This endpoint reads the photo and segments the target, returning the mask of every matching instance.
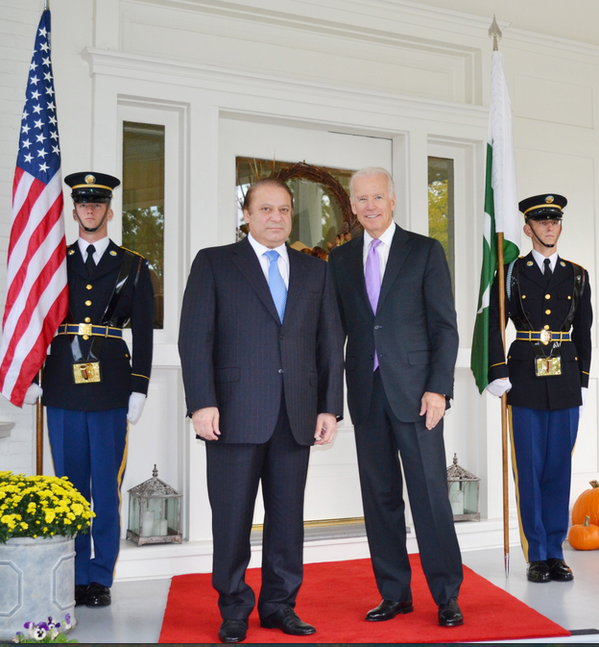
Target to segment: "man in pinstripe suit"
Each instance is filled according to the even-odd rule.
[[[291,192],[283,182],[265,178],[249,189],[243,211],[251,234],[244,240],[232,245],[201,250],[193,263],[183,300],[179,344],[188,413],[197,436],[206,441],[208,489],[213,519],[213,584],[219,595],[219,606],[223,620],[218,636],[223,643],[241,642],[246,636],[249,615],[255,604],[254,592],[245,582],[245,573],[250,557],[250,535],[256,492],[261,481],[265,508],[261,590],[257,606],[262,626],[294,635],[309,635],[316,631],[293,612],[303,573],[303,505],[310,446],[330,443],[342,413],[342,382],[343,356],[341,327],[327,263],[289,248],[285,243],[291,231],[293,203]]]

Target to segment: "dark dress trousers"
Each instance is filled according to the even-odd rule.
[[[463,578],[460,552],[448,497],[442,420],[430,431],[426,429],[424,416],[419,415],[422,395],[428,391],[452,397],[454,368],[458,349],[458,338],[450,277],[442,246],[437,241],[404,230],[394,224],[395,231],[382,283],[376,316],[370,305],[365,286],[363,256],[364,240],[361,236],[333,250],[330,259],[343,327],[347,336],[346,369],[349,408],[354,425],[366,526],[374,571],[379,591],[384,599],[407,601],[411,599],[409,562],[407,553],[401,468],[398,453],[404,470],[424,573],[435,602],[442,605],[457,595]],[[379,368],[373,372],[375,346],[379,359]]]
[[[93,521],[91,536],[94,542],[94,556],[92,560],[90,533],[76,537],[75,583],[83,585],[95,582],[111,587],[119,549],[120,527],[120,489],[126,462],[128,401],[132,391],[147,394],[152,361],[153,323],[153,292],[147,260],[136,255],[112,318],[115,327],[121,327],[130,319],[133,339],[133,359],[124,339],[108,337],[103,340],[100,357],[102,382],[76,384],[74,380],[72,343],[78,344],[81,356],[86,359],[94,337],[60,334],[53,339],[45,364],[43,376],[43,404],[47,407],[49,439],[56,476],[67,476],[84,496],[91,501],[93,488],[93,504],[96,515]],[[90,277],[76,242],[67,248],[67,263],[69,298],[69,310],[65,323],[90,323],[99,326],[116,284],[125,255],[124,249],[111,241]]]
[[[208,490],[211,504],[214,549],[213,560],[213,584],[219,593],[219,604],[223,618],[247,618],[255,604],[254,595],[243,579],[250,557],[250,533],[257,486],[262,481],[265,511],[261,591],[258,608],[261,617],[267,617],[286,604],[293,606],[303,577],[303,499],[310,447],[313,443],[317,413],[342,414],[343,398],[342,372],[343,368],[342,331],[327,263],[289,248],[290,276],[284,320],[281,324],[259,261],[247,238],[237,244],[201,250],[193,263],[183,300],[179,344],[188,414],[205,407],[219,407],[221,437],[207,443]]]
[[[571,457],[577,434],[581,401],[581,387],[588,387],[591,356],[591,341],[590,330],[592,322],[591,293],[587,271],[580,268],[583,286],[577,298],[574,287],[574,264],[558,257],[554,271],[548,283],[531,253],[516,260],[517,288],[510,286],[509,297],[506,284],[506,326],[508,317],[519,321],[522,312],[526,320],[515,327],[519,330],[569,332],[572,340],[558,342],[553,352],[561,357],[561,374],[547,377],[537,377],[535,370],[537,351],[531,341],[515,340],[509,348],[507,364],[502,342],[497,278],[492,289],[489,322],[489,381],[508,376],[513,386],[506,397],[509,407],[514,472],[520,523],[520,537],[525,557],[529,562],[563,557],[562,545],[568,531],[571,470]],[[545,355],[554,348],[551,342],[547,345],[536,345]],[[571,325],[565,323],[574,302],[576,309]],[[506,282],[515,272],[505,265]]]

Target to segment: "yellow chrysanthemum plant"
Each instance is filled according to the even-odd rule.
[[[6,543],[10,538],[27,537],[31,538],[60,536],[73,537],[79,533],[87,533],[94,515],[87,500],[86,500],[66,477],[61,478],[49,476],[26,476],[8,471],[0,471],[0,543]]]

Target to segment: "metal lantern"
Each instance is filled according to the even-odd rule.
[[[176,542],[182,544],[182,539],[180,527],[181,509],[181,495],[169,485],[157,478],[158,472],[155,464],[151,479],[128,490],[130,496],[129,503],[129,523],[126,537],[139,545]]]
[[[479,498],[479,485],[480,479],[458,465],[457,458],[457,454],[454,453],[453,464],[447,468],[448,493],[453,515],[455,521],[471,520],[480,521]]]

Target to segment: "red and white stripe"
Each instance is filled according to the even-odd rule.
[[[63,215],[63,199],[61,173],[57,172],[46,185],[17,166],[13,186],[13,214],[8,254],[7,295],[3,323],[3,332],[0,347],[0,392],[15,405],[22,406],[27,389],[44,363],[47,348],[68,311],[68,290],[66,264],[66,245]]]

